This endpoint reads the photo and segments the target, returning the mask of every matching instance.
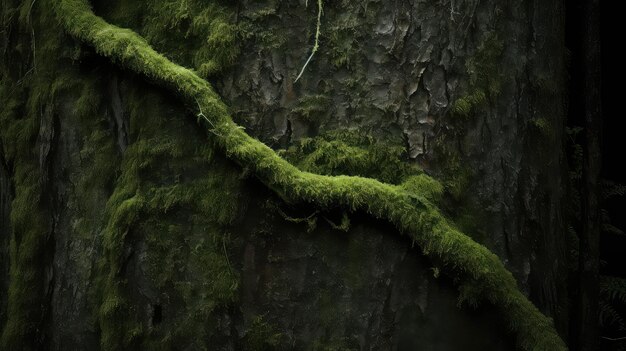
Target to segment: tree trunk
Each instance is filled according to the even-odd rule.
[[[600,33],[600,8],[598,0],[583,1],[582,19],[583,25],[582,52],[584,56],[583,61],[583,89],[585,117],[585,143],[583,163],[583,177],[584,187],[582,204],[583,226],[580,237],[579,250],[580,294],[577,308],[580,314],[578,325],[579,330],[578,343],[581,350],[599,350],[599,308],[598,301],[599,297],[600,235],[601,226],[600,217],[600,190],[599,186],[602,155],[601,151],[600,136],[602,128],[601,119],[602,115],[600,90],[601,84]]]
[[[510,350],[523,343],[508,329],[500,307],[490,304],[487,290],[476,295],[443,260],[425,258],[429,251],[398,231],[393,220],[337,204],[320,209],[312,202],[293,203],[284,191],[267,185],[254,167],[236,161],[219,146],[220,128],[205,129],[199,122],[212,112],[182,101],[185,92],[166,86],[65,33],[54,12],[55,0],[28,2],[2,0],[2,54],[0,100],[5,107],[0,116],[0,324],[3,347],[31,349],[291,349]],[[563,4],[559,1],[390,1],[281,2],[277,0],[225,2],[154,0],[142,2],[92,1],[94,12],[108,22],[135,31],[169,59],[190,69],[214,84],[239,126],[300,168],[315,173],[369,177],[413,191],[420,200],[435,204],[455,227],[495,253],[513,275],[522,291],[553,322],[563,340],[569,328],[566,234],[563,212],[564,185],[565,61]],[[294,82],[314,47],[318,6],[322,6],[319,45],[298,82]],[[597,174],[598,164],[588,164],[589,175]]]

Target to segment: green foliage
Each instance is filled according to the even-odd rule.
[[[240,33],[240,28],[233,24],[234,4],[227,2],[214,2],[210,3],[200,0],[148,0],[134,5],[124,1],[114,1],[106,4],[108,13],[111,19],[142,34],[147,41],[171,59],[182,64],[187,67],[193,67],[200,76],[207,78],[214,75],[233,64],[240,51],[238,40]]]
[[[477,90],[470,94],[464,96],[456,100],[453,105],[452,108],[453,113],[463,116],[468,116],[473,110],[477,105],[478,107],[487,101],[486,93],[482,90]]]
[[[540,133],[546,136],[549,136],[552,130],[552,128],[549,120],[545,118],[534,118],[529,121],[529,125],[533,127]]]
[[[244,350],[251,351],[264,351],[275,350],[280,344],[281,340],[283,337],[282,333],[276,331],[273,326],[265,321],[262,315],[260,315],[253,318],[244,338]]]
[[[568,192],[571,199],[568,206],[568,211],[570,214],[573,225],[571,229],[572,235],[572,239],[579,240],[575,229],[580,228],[579,222],[582,217],[581,200],[581,196],[580,191],[582,184],[583,152],[583,148],[578,139],[583,129],[579,127],[573,128],[566,128],[568,156],[568,161],[569,171],[568,175],[569,181],[569,187]],[[578,245],[572,247],[572,254],[578,257]],[[569,243],[574,243],[571,239]]]
[[[142,74],[180,94],[189,106],[198,106],[207,117],[207,122],[216,142],[232,160],[251,169],[262,182],[272,189],[279,191],[284,198],[293,202],[305,202],[323,209],[342,207],[348,210],[363,210],[376,218],[387,219],[420,246],[425,255],[440,263],[442,270],[464,284],[472,284],[475,288],[474,298],[481,301],[486,300],[494,304],[517,336],[516,341],[521,350],[566,350],[565,346],[553,327],[551,320],[544,316],[519,290],[515,280],[496,256],[483,246],[475,242],[452,226],[434,205],[423,197],[411,194],[398,186],[382,183],[376,180],[353,176],[328,176],[304,172],[278,156],[273,150],[248,135],[232,121],[224,104],[209,84],[189,70],[175,64],[156,52],[140,37],[131,31],[118,28],[93,15],[87,4],[81,0],[62,0],[56,3],[56,12],[63,26],[69,33],[93,46],[97,52],[134,71]],[[122,223],[127,223],[125,214]]]
[[[624,309],[626,309],[626,279],[607,276],[602,276],[600,280],[600,323],[603,327],[614,326],[619,330],[626,331],[626,325],[623,313]]]
[[[569,209],[572,225],[568,229],[568,241],[571,265],[570,270],[574,272],[578,271],[580,245],[577,230],[581,230],[582,204],[580,189],[583,181],[583,164],[584,150],[579,138],[584,129],[580,127],[566,128],[568,138],[569,174],[569,194],[572,199],[569,203]],[[600,276],[599,297],[599,325],[604,330],[626,331],[626,320],[624,316],[626,309],[626,279],[608,276]],[[603,202],[614,197],[623,196],[626,192],[626,186],[607,180],[601,180],[600,189],[600,197]],[[601,234],[625,235],[623,231],[611,224],[611,218],[608,210],[601,208],[600,213]]]
[[[265,49],[275,49],[283,47],[287,42],[288,40],[284,33],[280,33],[267,25],[276,14],[276,9],[270,1],[269,5],[263,4],[270,7],[261,7],[254,11],[248,9],[249,13],[244,17],[240,18],[241,22],[239,24],[239,33],[242,39],[252,41],[258,43],[260,48]]]
[[[327,111],[331,103],[331,99],[324,95],[307,95],[300,98],[296,107],[292,109],[292,113],[303,120],[310,122],[314,121],[317,116]]]
[[[355,59],[354,55],[356,51],[355,47],[356,45],[357,31],[356,24],[351,26],[347,23],[343,23],[343,25],[337,25],[328,29],[328,50],[330,57],[330,61],[336,68],[340,68],[344,67],[348,69],[352,68],[355,63]]]
[[[468,76],[468,85],[467,94],[457,99],[452,105],[452,112],[457,115],[462,116],[469,116],[477,108],[485,104],[488,100],[497,97],[500,92],[502,81],[502,76],[499,70],[499,64],[504,48],[503,41],[499,37],[497,33],[491,32],[486,34],[486,38],[484,39],[474,55],[467,60],[466,65],[466,69]]]
[[[46,291],[46,276],[43,270],[50,258],[45,254],[49,248],[53,227],[48,201],[44,195],[47,184],[48,161],[45,149],[39,148],[35,141],[44,137],[42,133],[49,133],[53,127],[42,124],[52,122],[56,98],[71,86],[71,70],[66,68],[71,53],[75,48],[63,42],[61,33],[43,30],[56,24],[53,15],[30,2],[2,1],[2,28],[8,32],[30,33],[28,36],[6,36],[8,41],[5,54],[16,58],[11,61],[3,59],[0,69],[0,100],[3,104],[0,114],[0,143],[4,158],[7,162],[13,183],[14,196],[12,200],[10,217],[11,227],[9,252],[10,260],[7,300],[7,313],[0,339],[0,350],[38,350],[45,312],[42,308]]]
[[[611,200],[611,198],[624,196],[626,193],[626,185],[616,183],[612,181],[606,180],[602,180],[600,188],[601,188],[601,197],[603,201]],[[602,232],[604,233],[618,235],[626,235],[623,230],[613,225],[610,216],[609,211],[601,208],[600,213],[600,220],[602,227]]]
[[[419,175],[408,177],[401,185],[402,188],[409,193],[410,193],[422,196],[428,200],[433,203],[439,203],[442,199],[444,191],[443,185],[431,177],[430,177],[425,174],[419,174]]]
[[[486,37],[479,47],[475,55],[467,61],[466,68],[469,75],[469,82],[471,86],[476,86],[485,89],[485,95],[495,96],[499,93],[501,85],[499,66],[500,60],[504,47],[504,43],[497,33],[491,32],[486,34]]]
[[[172,342],[197,340],[194,349],[208,348],[203,344],[216,329],[212,312],[235,299],[238,277],[229,264],[227,254],[230,237],[225,229],[236,213],[238,194],[234,185],[237,181],[235,170],[224,166],[225,161],[214,155],[214,146],[206,143],[202,132],[192,138],[186,131],[196,128],[193,124],[181,125],[181,120],[168,118],[163,114],[170,109],[161,103],[160,97],[144,92],[131,92],[124,98],[129,104],[131,141],[120,168],[119,153],[106,116],[100,111],[102,87],[91,72],[79,72],[72,60],[81,58],[81,50],[64,36],[50,10],[56,3],[46,0],[37,3],[25,2],[5,12],[12,23],[2,23],[30,35],[20,36],[11,57],[22,57],[14,62],[20,67],[1,66],[0,98],[6,105],[0,113],[0,138],[5,156],[12,166],[15,195],[12,205],[11,276],[9,287],[7,319],[2,329],[1,350],[37,349],[43,319],[44,271],[51,219],[43,193],[45,182],[37,141],[42,115],[52,115],[57,100],[72,101],[73,111],[62,111],[68,125],[75,126],[85,138],[79,141],[82,175],[71,175],[78,204],[68,203],[78,215],[72,229],[74,240],[99,240],[101,229],[105,227],[102,239],[104,258],[97,268],[91,301],[100,306],[94,313],[103,349],[127,349],[142,345],[167,345]],[[180,299],[185,311],[171,318],[173,326],[165,335],[154,336],[139,317],[138,307],[128,294],[126,265],[128,249],[141,234],[148,246],[148,277],[157,287],[172,290],[172,297]],[[225,12],[203,7],[206,11],[195,17],[193,27],[197,33],[211,31],[202,47],[220,52],[211,58],[221,70],[237,51],[228,45],[228,35],[235,29],[223,25]],[[194,182],[186,181],[185,174],[201,169],[208,175]],[[114,183],[115,187],[103,217],[101,207]],[[190,275],[198,283],[191,286],[183,284]],[[200,52],[194,52],[198,63],[206,61]],[[35,33],[34,44],[30,40],[31,31]],[[90,257],[78,257],[88,262]]]
[[[602,196],[602,200],[606,200],[610,199],[614,197],[618,197],[626,195],[626,185],[613,182],[609,180],[603,180],[601,184]]]
[[[463,160],[463,156],[457,147],[456,143],[452,142],[443,135],[434,140],[434,154],[438,156],[438,161],[441,166],[443,175],[441,180],[446,190],[455,200],[459,200],[466,196],[466,192],[472,178],[473,172]],[[460,135],[455,135],[455,137],[460,138]]]
[[[600,221],[602,233],[607,234],[622,235],[626,235],[621,229],[613,225],[611,222],[609,211],[605,209],[600,209]]]
[[[193,349],[208,349],[206,344],[217,325],[211,314],[219,307],[234,301],[237,295],[238,277],[228,261],[227,250],[230,240],[226,229],[236,214],[238,206],[237,178],[233,169],[223,166],[223,162],[215,156],[211,145],[198,145],[201,135],[188,134],[194,128],[185,120],[168,118],[163,112],[168,110],[156,94],[133,88],[126,96],[130,104],[131,143],[125,152],[115,190],[107,205],[108,221],[103,240],[105,258],[101,265],[105,277],[102,302],[99,313],[99,320],[102,333],[101,345],[103,349],[113,350],[173,344],[181,345],[191,340]],[[146,277],[161,291],[166,291],[169,299],[176,299],[185,311],[174,315],[167,331],[162,334],[151,333],[140,321],[139,314],[125,287],[128,278],[123,269],[127,261],[126,253],[140,235],[146,244]],[[186,174],[202,171],[204,176],[191,180],[184,179]],[[189,277],[194,277],[195,284],[189,284]]]
[[[626,305],[626,279],[613,277],[603,276],[600,283],[600,287],[601,295],[607,300],[611,300],[616,301],[622,304]]]
[[[450,110],[452,116],[465,118],[454,118],[448,122],[454,127],[437,136],[433,143],[433,153],[437,158],[441,175],[441,181],[450,197],[453,205],[450,211],[458,227],[471,235],[477,240],[484,239],[484,223],[488,219],[484,209],[468,191],[470,184],[478,179],[477,170],[470,168],[465,157],[462,153],[465,138],[466,124],[472,122],[466,118],[474,115],[478,112],[484,112],[488,104],[495,101],[499,94],[505,78],[499,69],[504,51],[504,42],[497,31],[481,32],[481,43],[473,54],[465,62],[467,81],[463,94],[451,103]],[[540,133],[547,135],[550,131],[550,126],[546,119],[537,118],[529,121],[529,125]]]
[[[378,141],[371,136],[356,131],[346,130],[337,130],[312,138],[306,138],[299,141],[287,150],[281,152],[281,156],[304,171],[320,174],[331,175],[355,175],[377,179],[384,182],[397,184],[403,181],[408,176],[422,173],[416,164],[410,163],[405,148],[399,145],[386,144]]]

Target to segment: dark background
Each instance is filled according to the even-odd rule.
[[[623,86],[626,81],[624,58],[619,53],[623,46],[624,38],[619,36],[623,22],[617,2],[601,1],[601,30],[602,84],[599,88],[602,94],[603,123],[602,138],[602,179],[626,185],[626,165],[624,161],[624,153],[626,141],[626,123],[623,106],[625,99]],[[582,36],[580,21],[582,17],[580,1],[567,1],[567,34],[566,43],[570,53],[570,92],[568,122],[568,127],[582,127],[584,123],[583,91],[581,87],[582,65],[581,41]],[[626,236],[608,233],[601,234],[601,270],[602,274],[626,277]],[[605,201],[602,207],[608,211],[612,224],[622,230],[626,230],[626,196],[616,196]],[[576,142],[582,143],[582,133],[577,137]]]
[[[626,122],[622,106],[625,100],[623,86],[626,78],[624,60],[620,52],[624,39],[620,35],[623,31],[623,19],[617,2],[607,1],[600,1],[601,11],[601,32],[602,82],[600,86],[602,97],[602,180],[620,184],[626,184],[626,167],[624,160]],[[582,88],[583,63],[582,42],[582,20],[586,17],[581,8],[581,0],[566,1],[566,42],[569,52],[569,69],[570,87],[568,117],[568,128],[584,127],[584,96],[585,92]],[[626,235],[602,231],[600,238],[600,275],[626,278]],[[611,224],[622,231],[626,231],[626,196],[614,196],[602,202],[602,207],[608,214]],[[623,330],[613,327],[606,327],[601,324],[601,350],[623,350],[626,346]],[[567,146],[570,169],[574,169],[573,143],[584,145],[584,132],[582,132]],[[572,185],[572,192],[578,191],[575,180]],[[570,215],[576,216],[576,211]],[[572,223],[576,223],[575,217]],[[625,311],[621,310],[622,316]]]
[[[626,81],[626,72],[623,55],[619,52],[623,48],[624,38],[618,38],[618,33],[623,33],[620,24],[624,24],[620,14],[618,2],[601,1],[602,15],[601,27],[602,73],[603,135],[603,178],[622,184],[626,184],[626,167],[624,154],[626,142],[626,124],[623,106],[626,98],[623,87]],[[626,236],[603,233],[601,237],[601,257],[606,263],[601,266],[601,273],[626,277]],[[605,208],[609,211],[612,224],[622,230],[626,230],[626,196],[609,199],[605,204]]]

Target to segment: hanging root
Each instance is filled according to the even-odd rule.
[[[321,24],[321,17],[323,9],[323,5],[322,0],[318,0],[318,8],[317,21],[315,38],[314,45],[312,51],[295,80],[294,83],[298,81],[303,74],[307,66],[315,54],[319,47],[319,40]]]

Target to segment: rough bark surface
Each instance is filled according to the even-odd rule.
[[[203,150],[207,138],[186,111],[174,97],[101,60],[89,49],[82,47],[72,70],[89,82],[42,104],[33,147],[46,191],[52,245],[45,252],[51,263],[43,267],[44,317],[36,346],[55,350],[97,349],[102,345],[97,314],[104,272],[107,203],[137,155],[149,156],[137,173],[138,194],[162,194],[182,188],[186,197],[207,174],[214,176],[201,194],[218,194],[207,207],[224,207],[226,214],[215,208],[207,218],[192,205],[159,203],[159,213],[137,219],[127,229],[119,272],[145,349],[157,343],[179,349],[291,349],[508,350],[513,348],[498,316],[487,307],[457,309],[457,293],[448,280],[435,279],[439,271],[389,225],[359,213],[352,215],[348,232],[336,229],[341,213],[317,213],[315,227],[293,221],[311,216],[311,209],[289,206],[222,156]],[[416,164],[442,179],[449,195],[448,211],[463,230],[498,254],[529,296],[544,312],[554,317],[561,333],[567,331],[564,236],[561,220],[561,198],[562,148],[564,51],[562,9],[559,1],[454,1],[338,2],[324,4],[320,48],[299,82],[292,82],[310,53],[315,25],[315,3],[272,1],[239,2],[235,20],[243,28],[241,52],[234,65],[213,80],[245,130],[273,148],[289,148],[304,139],[340,129],[358,130],[380,140],[404,146],[407,163]],[[0,327],[6,319],[11,229],[10,212],[14,193],[12,166],[0,147]],[[26,50],[17,55],[6,47],[30,35],[25,29],[3,32],[5,67],[21,66],[32,60]],[[112,9],[123,1],[97,5],[98,14],[115,21]],[[87,113],[80,109],[85,91],[95,96]],[[173,144],[175,151],[161,151],[155,141]],[[143,143],[158,147],[147,151],[138,146]],[[27,75],[27,66],[15,74]]]
[[[564,16],[560,1],[452,1],[439,2],[419,1],[397,1],[333,2],[325,5],[320,48],[299,82],[293,81],[310,51],[315,27],[315,5],[267,1],[241,4],[238,20],[263,29],[246,42],[236,66],[223,79],[220,91],[248,131],[269,145],[279,148],[288,146],[291,141],[336,129],[363,129],[381,139],[404,143],[411,161],[446,180],[462,205],[453,209],[463,228],[501,257],[527,292],[555,318],[561,331],[567,331],[565,275],[567,256],[562,220],[563,175],[564,75]],[[460,100],[470,100],[470,111],[454,106]],[[472,101],[471,96],[477,92],[486,94],[485,100]]]

